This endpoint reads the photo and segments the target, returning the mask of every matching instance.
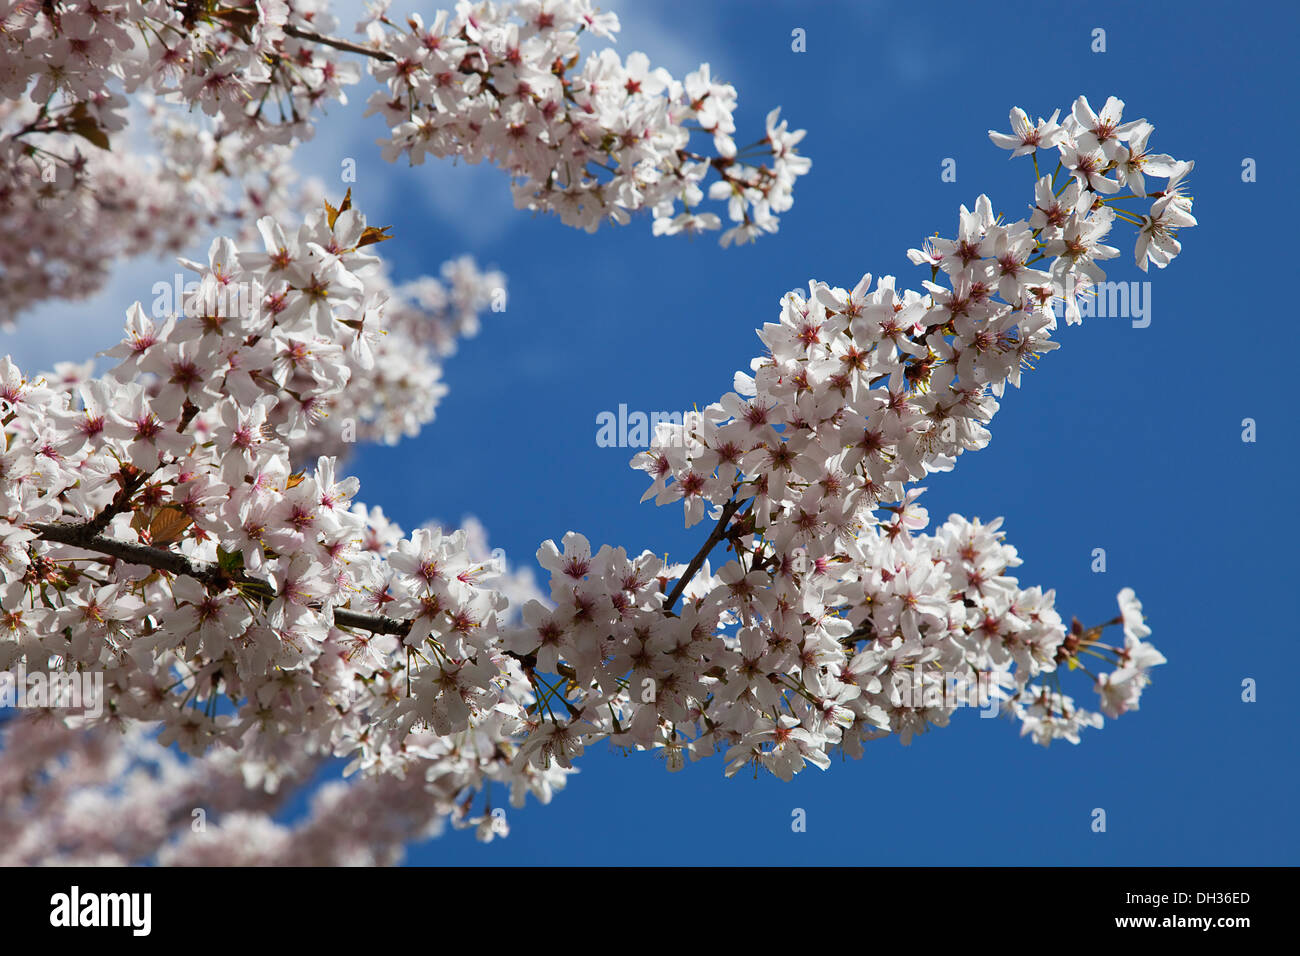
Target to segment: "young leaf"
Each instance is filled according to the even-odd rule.
[[[193,519],[177,508],[169,505],[158,510],[149,527],[150,542],[156,545],[169,544],[179,540],[188,526],[193,523]]]

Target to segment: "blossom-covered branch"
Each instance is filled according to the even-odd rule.
[[[83,297],[101,286],[110,263],[123,256],[180,249],[219,224],[233,226],[245,240],[261,215],[301,214],[292,164],[295,148],[312,137],[320,112],[360,81],[359,55],[380,85],[368,103],[391,127],[382,156],[418,164],[428,155],[490,162],[510,174],[518,207],[558,214],[565,223],[594,231],[603,222],[625,223],[638,210],[652,210],[656,235],[720,228],[720,216],[701,208],[705,197],[726,203],[733,226],[722,235],[724,244],[777,230],[778,215],[791,207],[793,181],[810,167],[794,148],[804,134],[789,131],[773,110],[754,146],[738,149],[733,139],[736,90],[713,79],[707,64],[679,81],[637,52],[623,59],[606,47],[579,64],[581,33],[613,40],[618,17],[594,11],[588,0],[523,0],[517,3],[461,3],[426,22],[417,14],[400,24],[388,19],[386,2],[372,8],[355,43],[332,35],[338,27],[325,0],[236,0],[196,3],[185,0],[0,0],[0,258],[0,325],[41,299]],[[127,139],[141,113],[152,115],[153,149]]]
[[[944,726],[959,706],[948,689],[959,682],[1045,745],[1134,709],[1160,656],[1131,589],[1119,592],[1119,615],[1093,627],[1061,621],[1053,591],[1023,586],[1009,572],[1022,562],[995,522],[951,516],[929,534],[918,482],[987,444],[999,397],[1053,342],[1055,299],[1073,300],[1116,251],[1102,243],[1120,217],[1137,227],[1137,255],[1166,265],[1193,216],[1184,183],[1191,164],[1168,162],[1165,188],[1153,192],[1133,171],[1150,130],[1119,122],[1117,100],[1096,115],[1081,97],[1060,130],[1022,130],[1025,143],[1051,135],[1062,159],[1056,176],[1036,176],[1028,219],[1003,222],[985,196],[960,214],[958,235],[909,254],[932,273],[922,293],[866,276],[852,290],[817,282],[783,297],[779,319],[759,330],[765,349],[725,396],[681,425],[661,424],[654,447],[632,460],[653,479],[645,497],[683,505],[688,526],[710,516],[716,524],[688,565],[591,543],[577,532],[543,544],[537,558],[550,576],[548,599],[512,593],[501,560],[473,547],[467,534],[426,527],[407,535],[353,500],[359,486],[324,455],[310,474],[290,467],[292,449],[310,443],[317,404],[349,381],[345,353],[362,363],[385,316],[383,302],[368,304],[363,276],[377,267],[366,249],[383,236],[347,205],[314,213],[295,233],[268,217],[260,219],[261,250],[220,239],[197,271],[208,294],[234,281],[256,288],[255,309],[219,322],[189,316],[157,326],[132,308],[118,366],[106,377],[72,384],[25,375],[6,359],[0,365],[4,442],[0,466],[0,663],[105,674],[104,723],[160,725],[160,740],[197,755],[235,747],[251,765],[288,737],[306,754],[347,756],[367,777],[390,775],[436,782],[454,773],[459,796],[498,782],[545,799],[592,742],[661,753],[670,769],[722,752],[728,774],[754,764],[787,779],[808,764],[826,768],[835,752],[858,758],[866,741]],[[1092,681],[1100,712],[1079,707],[1060,681],[1075,670]],[[1118,170],[1148,211],[1114,210]],[[715,572],[708,559],[724,539],[731,554]]]
[[[199,759],[181,760],[154,742],[147,728],[71,727],[38,715],[12,718],[0,724],[0,860],[3,865],[125,866],[143,864],[191,866],[365,866],[397,864],[410,843],[438,835],[449,821],[457,829],[472,829],[486,842],[511,830],[503,807],[476,807],[459,792],[469,774],[449,773],[434,781],[390,775],[329,781],[314,789],[304,818],[281,823],[287,803],[327,767],[323,758],[302,751],[292,737],[283,738],[250,763],[237,750],[217,750]],[[549,801],[550,790],[538,795]]]

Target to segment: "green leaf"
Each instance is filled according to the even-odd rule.
[[[244,566],[244,559],[241,551],[228,552],[218,544],[217,550],[218,564],[222,571],[233,575],[243,570]]]

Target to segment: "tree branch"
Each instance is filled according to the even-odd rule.
[[[686,570],[670,593],[664,606],[664,612],[669,612],[709,555],[712,550],[724,537],[730,520],[745,502],[754,500],[750,499],[733,499],[723,506],[723,510],[710,536],[688,565]]]
[[[334,622],[341,626],[368,630],[374,633],[388,634],[404,636],[409,633],[412,623],[408,620],[401,620],[378,615],[367,614],[344,608],[334,608]]]
[[[300,39],[320,43],[347,52],[357,53],[388,62],[396,62],[396,58],[388,53],[344,40],[327,36],[287,24],[282,28],[285,34]]]
[[[232,574],[212,563],[192,560],[179,553],[162,548],[123,541],[102,534],[91,522],[72,524],[54,524],[34,523],[26,526],[39,534],[40,540],[61,543],[173,574],[190,577],[210,586],[224,589],[243,583],[258,587],[267,603],[275,599],[275,591],[267,581],[240,574]],[[336,607],[333,620],[340,626],[362,629],[377,633],[406,636],[409,632],[413,622]]]
[[[193,561],[176,552],[146,545],[122,541],[103,534],[91,523],[65,524],[50,524],[34,523],[26,526],[37,533],[42,540],[60,543],[96,552],[134,564],[144,565],[173,574],[193,577],[205,583],[216,583],[222,572],[216,565]]]
[[[220,591],[244,584],[255,586],[265,604],[275,599],[276,592],[269,582],[240,573],[232,573],[213,563],[193,560],[177,552],[153,546],[119,540],[103,534],[97,521],[74,523],[33,523],[25,526],[37,533],[40,540],[68,545],[131,563],[147,566],[175,575],[188,576]],[[694,557],[668,597],[664,610],[669,612],[713,549],[726,535],[731,519],[750,499],[734,499],[726,503],[711,534]],[[333,620],[338,626],[366,630],[373,633],[407,636],[414,622],[342,608],[334,608]],[[528,656],[505,651],[526,664]]]
[[[25,526],[37,533],[39,540],[63,544],[176,575],[190,577],[219,592],[243,584],[252,586],[259,600],[265,605],[276,599],[277,593],[268,581],[246,575],[241,571],[233,572],[210,562],[193,560],[169,549],[119,540],[103,533],[104,515],[96,519],[75,523],[32,523]],[[744,504],[754,501],[750,498],[729,500],[708,538],[692,560],[669,596],[663,610],[668,614],[715,546],[726,537],[731,520]],[[410,633],[413,621],[360,612],[345,608],[333,608],[333,621],[336,626],[404,637]],[[538,679],[534,672],[537,661],[533,654],[522,655],[502,648],[502,653],[518,661],[536,690]],[[552,688],[550,697],[558,697],[574,720],[582,714],[563,694],[556,694]]]

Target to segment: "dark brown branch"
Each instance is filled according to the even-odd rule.
[[[123,541],[104,534],[96,521],[75,523],[33,523],[27,526],[38,534],[40,540],[64,544],[176,575],[188,576],[220,591],[242,585],[250,585],[265,604],[275,600],[276,592],[267,581],[227,570],[213,563],[193,560],[177,552],[148,545]],[[726,537],[731,519],[749,499],[733,499],[725,504],[713,531],[692,560],[668,597],[664,610],[669,612],[716,545]],[[335,624],[342,627],[361,629],[374,633],[407,636],[413,622],[343,608],[334,608],[333,615]],[[506,653],[527,665],[531,656]]]
[[[143,472],[128,463],[123,465],[120,471],[114,476],[119,484],[119,490],[106,508],[84,525],[84,533],[88,535],[98,534],[107,528],[117,514],[130,510],[130,499],[139,489],[152,472],[148,473]]]
[[[377,633],[404,636],[409,633],[412,622],[408,620],[401,620],[378,615],[373,615],[342,608],[334,608],[334,620],[338,626],[362,629]]]
[[[710,536],[688,565],[686,570],[670,593],[664,605],[664,612],[670,612],[676,602],[705,561],[712,550],[726,535],[730,520],[746,501],[751,499],[733,499],[723,506],[722,512]]]
[[[91,523],[72,524],[33,524],[26,526],[38,533],[41,540],[61,543],[106,555],[134,564],[144,565],[173,574],[193,577],[205,583],[215,582],[221,572],[217,566],[191,560],[176,552],[140,544],[122,541],[103,534]]]
[[[179,553],[158,547],[123,541],[105,535],[90,523],[64,524],[47,524],[35,523],[27,526],[38,534],[41,540],[65,544],[173,574],[191,577],[209,586],[224,589],[243,584],[253,586],[266,603],[275,599],[275,591],[268,582],[239,573],[233,574],[212,563],[192,560]],[[334,611],[334,621],[339,626],[363,629],[382,634],[406,635],[410,632],[411,622],[336,607]]]
[[[342,51],[360,54],[388,62],[396,62],[396,58],[386,52],[348,41],[327,36],[287,24],[282,28],[285,34],[300,39],[319,43]]]
[[[40,540],[64,544],[176,575],[191,577],[218,591],[241,585],[252,585],[255,596],[265,605],[273,601],[277,594],[268,582],[225,569],[209,562],[195,561],[170,550],[118,540],[105,535],[91,522],[74,523],[33,523],[27,526],[39,535]],[[405,637],[410,632],[413,622],[336,607],[332,616],[336,626]],[[534,671],[538,661],[534,654],[519,654],[503,648],[501,653],[518,661],[536,692],[541,695],[539,680]],[[551,689],[550,698],[560,700],[572,719],[580,718],[582,711],[567,700],[566,696]],[[572,670],[561,665],[559,669],[562,679],[577,680]]]

